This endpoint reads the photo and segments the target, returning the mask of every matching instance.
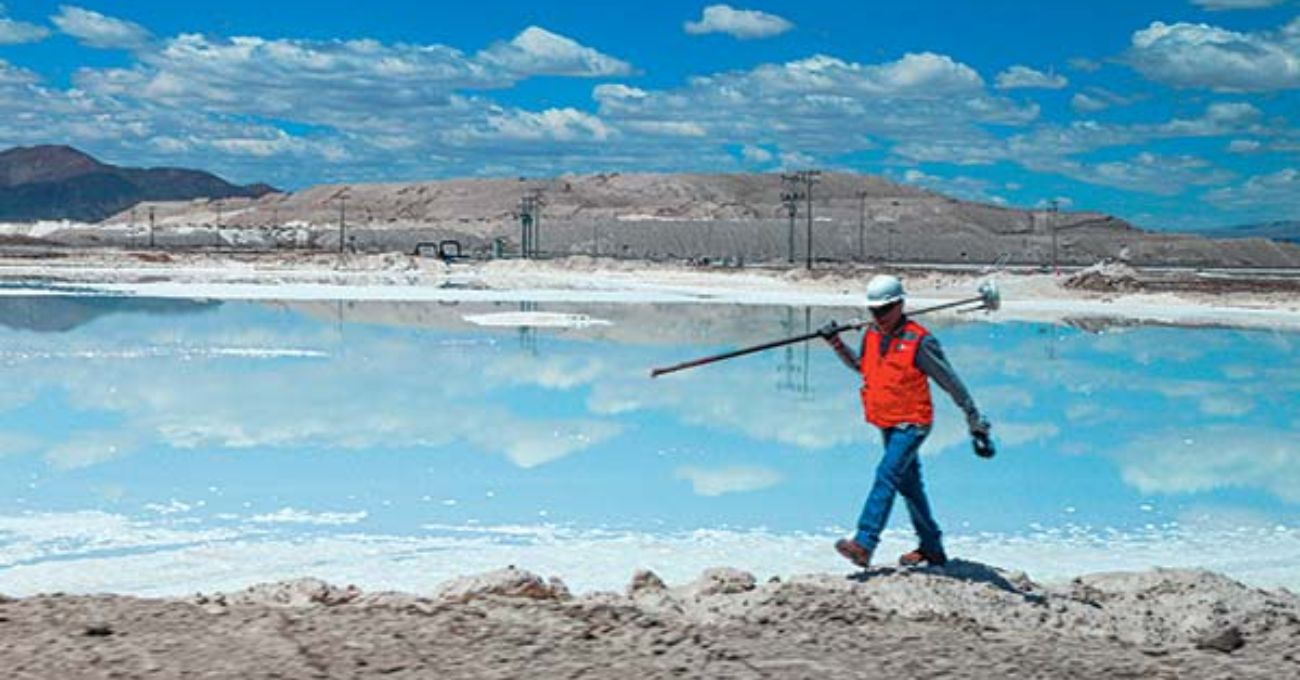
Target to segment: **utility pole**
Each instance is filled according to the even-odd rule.
[[[787,212],[789,220],[788,230],[787,263],[793,264],[795,248],[795,221],[798,211],[799,202],[802,198],[799,188],[799,178],[797,174],[786,173],[781,176],[783,187],[781,195],[781,201]]]
[[[1060,271],[1058,264],[1058,246],[1057,223],[1056,217],[1058,210],[1058,199],[1052,198],[1049,203],[1048,219],[1051,232],[1051,244],[1052,248],[1051,253],[1052,267],[1055,276],[1059,276]]]
[[[538,251],[537,244],[538,240],[537,232],[540,221],[541,208],[545,202],[540,192],[536,190],[520,197],[519,217],[521,225],[521,257],[528,258],[535,256]]]
[[[812,266],[814,245],[812,235],[813,218],[812,205],[812,194],[813,186],[819,181],[820,171],[814,170],[803,170],[795,173],[795,177],[798,184],[802,185],[802,196],[806,203],[806,242],[805,265],[806,269],[811,270]]]
[[[339,253],[343,255],[345,247],[346,204],[346,194],[339,194]]]
[[[858,243],[858,258],[859,262],[865,261],[865,201],[868,193],[865,189],[859,191],[858,195],[860,202],[860,213]]]
[[[533,205],[533,214],[532,223],[533,235],[531,239],[534,257],[540,255],[540,233],[541,207],[544,203],[541,193],[537,191],[534,196]]]
[[[152,249],[155,247],[155,207],[150,205],[148,214],[149,218],[149,248]]]

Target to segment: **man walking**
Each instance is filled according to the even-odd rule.
[[[881,430],[884,452],[871,490],[863,506],[854,537],[838,540],[835,550],[859,567],[867,568],[888,519],[896,493],[904,498],[920,546],[900,557],[900,564],[907,566],[946,564],[940,529],[927,500],[921,476],[919,449],[933,425],[933,409],[928,380],[933,379],[954,401],[965,414],[970,432],[976,441],[976,451],[982,455],[993,455],[987,443],[990,424],[978,411],[970,395],[946,359],[936,337],[904,314],[904,289],[898,277],[877,274],[867,285],[867,304],[875,321],[864,334],[859,356],[842,342],[832,321],[820,333],[847,366],[862,376],[861,397],[866,420]]]

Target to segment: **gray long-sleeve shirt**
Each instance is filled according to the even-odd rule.
[[[915,366],[923,373],[938,384],[953,400],[966,416],[968,424],[976,422],[980,416],[977,408],[967,389],[948,361],[937,338],[932,334],[927,333],[922,339],[915,357]],[[841,360],[856,374],[860,374],[860,356],[846,345],[838,335],[832,335],[827,340]],[[883,334],[880,350],[882,356],[887,351],[891,341],[904,333],[903,323],[900,323],[898,332],[894,334]]]

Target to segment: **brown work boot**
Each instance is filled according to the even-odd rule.
[[[835,544],[836,551],[855,565],[864,569],[869,566],[871,553],[854,540],[850,539],[840,539]]]
[[[947,561],[946,554],[941,550],[937,552],[926,551],[918,547],[918,548],[900,556],[899,560],[899,564],[906,567],[916,567],[925,564],[931,566],[944,566]]]

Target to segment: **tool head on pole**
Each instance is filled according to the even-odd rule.
[[[978,289],[981,299],[982,308],[988,311],[997,311],[1000,307],[1001,300],[1000,293],[995,281],[989,280],[981,284]]]
[[[873,277],[867,284],[867,307],[875,309],[903,300],[906,296],[901,282],[896,276],[881,274]]]

